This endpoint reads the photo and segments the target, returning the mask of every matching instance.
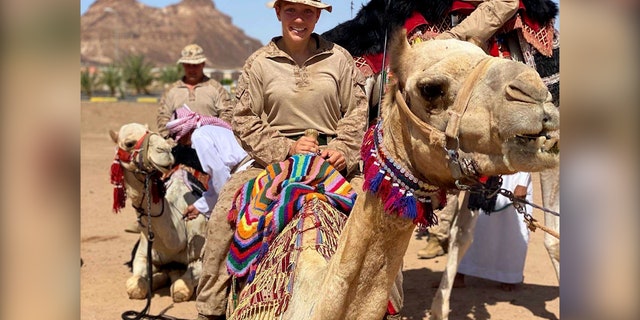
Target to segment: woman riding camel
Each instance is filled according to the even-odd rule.
[[[276,16],[282,25],[282,35],[274,38],[266,45],[251,55],[246,62],[236,90],[237,103],[235,107],[232,124],[234,132],[241,142],[243,147],[255,161],[254,167],[232,176],[223,189],[209,221],[205,251],[203,257],[203,274],[198,286],[196,304],[199,319],[224,319],[230,280],[225,261],[233,235],[227,216],[235,193],[244,183],[258,175],[266,165],[283,161],[292,155],[303,153],[316,153],[348,177],[358,174],[359,152],[367,121],[367,102],[364,89],[364,78],[356,67],[352,57],[346,50],[313,32],[323,9],[330,12],[333,7],[317,0],[278,0],[269,4],[275,9]],[[314,129],[318,131],[318,139],[304,136],[305,129]]]

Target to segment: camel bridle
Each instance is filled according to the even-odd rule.
[[[443,147],[449,158],[449,166],[457,188],[471,192],[487,192],[486,187],[478,181],[480,175],[476,161],[470,158],[462,158],[459,154],[459,132],[461,120],[468,107],[476,82],[491,66],[493,61],[492,57],[485,57],[474,68],[471,73],[465,80],[454,101],[453,106],[447,110],[450,116],[444,132],[437,128],[423,121],[411,111],[400,90],[396,91],[394,98],[402,115],[421,133],[428,137],[429,143]],[[515,197],[511,191],[500,188],[492,192],[501,194],[510,200],[518,213],[523,215],[530,230],[534,231],[539,228],[559,239],[558,233],[538,223],[525,209],[523,204],[527,204],[554,215],[559,216],[557,212],[536,205],[524,199]],[[466,180],[472,182],[473,186],[462,184],[460,180]]]
[[[141,217],[146,214],[150,217],[159,217],[165,212],[164,201],[162,201],[162,207],[160,213],[153,215],[151,213],[151,185],[154,181],[154,179],[158,179],[157,175],[159,171],[153,165],[149,159],[149,144],[151,136],[159,134],[147,131],[141,138],[139,138],[133,148],[129,151],[118,147],[116,159],[122,163],[133,163],[136,168],[133,172],[136,179],[145,186],[143,188],[145,191],[139,205],[131,204],[137,213],[138,223],[142,225]],[[147,203],[147,212],[143,207],[143,203],[146,197]]]
[[[157,170],[150,161],[148,157],[149,142],[152,135],[157,135],[159,134],[146,131],[144,135],[140,139],[139,138],[130,152],[119,147],[118,146],[117,155],[117,159],[121,162],[125,163],[129,163],[134,162],[137,169],[134,173],[149,174]]]

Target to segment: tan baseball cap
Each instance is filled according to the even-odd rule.
[[[196,44],[190,44],[185,46],[181,52],[181,58],[177,62],[178,64],[182,63],[189,64],[199,64],[205,62],[206,60],[202,47]]]
[[[324,9],[331,13],[332,9],[332,6],[321,2],[318,0],[275,0],[267,3],[268,8],[273,8],[276,2],[279,1],[284,1],[294,3],[298,3],[310,6],[317,8]]]

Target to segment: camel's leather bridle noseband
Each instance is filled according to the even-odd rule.
[[[438,145],[444,148],[449,157],[451,174],[456,181],[456,185],[459,186],[459,181],[464,179],[471,180],[475,182],[479,176],[477,163],[472,158],[461,158],[459,155],[459,130],[462,117],[467,110],[476,81],[488,70],[494,60],[492,57],[485,57],[474,68],[471,73],[465,80],[455,99],[452,107],[448,109],[449,117],[446,128],[444,132],[432,125],[425,122],[413,113],[407,104],[400,90],[396,91],[394,98],[402,114],[412,123],[415,128],[428,137],[430,144]]]
[[[148,158],[149,145],[150,137],[153,135],[157,135],[157,133],[146,131],[144,135],[138,140],[132,150],[128,151],[118,147],[117,154],[117,159],[121,162],[126,163],[130,163],[137,158],[137,160],[135,163],[137,168],[135,173],[145,174],[150,174],[157,170],[151,163]]]

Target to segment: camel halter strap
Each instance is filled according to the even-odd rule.
[[[466,79],[462,87],[459,91],[453,105],[449,110],[450,117],[445,132],[446,135],[449,140],[455,140],[458,144],[458,137],[461,118],[466,111],[468,107],[475,84],[481,75],[485,74],[488,69],[495,60],[490,57],[486,57],[479,62],[471,73]],[[457,149],[460,146],[456,146]]]
[[[152,197],[151,193],[152,187],[151,183],[156,183],[154,181],[156,170],[148,159],[150,136],[159,134],[147,131],[136,143],[131,152],[129,152],[121,148],[118,148],[117,157],[121,162],[129,163],[137,158],[136,165],[137,169],[134,173],[136,174],[136,179],[143,183],[145,192],[142,197],[141,201],[138,205],[132,204],[133,208],[136,210],[138,218],[138,223],[142,224],[140,219],[145,213],[143,205],[145,198],[150,202]],[[154,215],[151,215],[151,209],[149,206],[148,211],[150,217],[159,217],[165,212],[164,201],[162,201],[162,206],[160,212]],[[140,179],[138,175],[144,175],[144,179]]]
[[[157,134],[148,132],[136,143],[135,151],[132,157],[138,155],[138,169],[143,172],[149,172],[154,170],[148,158],[150,136]]]
[[[474,68],[471,73],[465,80],[455,99],[453,106],[447,111],[450,115],[446,128],[444,132],[437,128],[423,121],[412,112],[400,91],[396,91],[395,99],[403,116],[409,120],[417,129],[429,138],[429,143],[442,146],[449,155],[450,167],[452,175],[457,181],[463,178],[470,178],[475,180],[478,175],[477,166],[474,160],[459,157],[459,140],[458,136],[461,119],[468,107],[475,84],[481,75],[485,73],[495,60],[490,57],[485,57]]]
[[[137,166],[139,171],[143,172],[152,171],[152,167],[150,162],[148,159],[148,149],[150,137],[157,133],[151,133],[148,131],[139,139],[138,139],[135,145],[132,149],[132,151],[127,151],[121,148],[118,148],[117,153],[117,159],[122,162],[129,163],[137,157],[138,159]]]

